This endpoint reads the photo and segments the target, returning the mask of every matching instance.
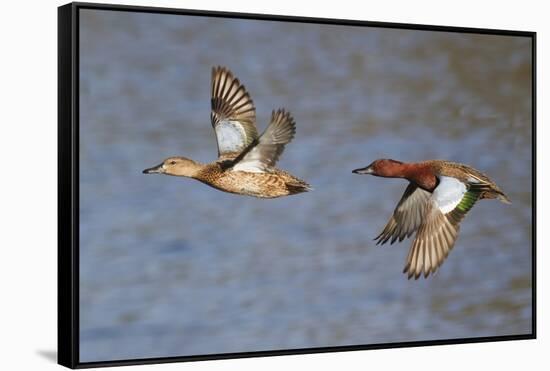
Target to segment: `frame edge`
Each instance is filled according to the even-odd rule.
[[[139,5],[133,5],[109,3],[72,2],[74,6],[81,9],[88,9],[118,11],[150,13],[161,14],[173,14],[210,17],[217,18],[232,18],[248,20],[258,20],[321,24],[370,27],[427,31],[446,32],[484,34],[506,36],[511,36],[530,37],[536,32],[525,30],[512,30],[474,27],[449,26],[429,24],[394,22],[375,21],[338,18],[315,17],[262,13],[235,12],[214,10],[207,10],[182,8]]]
[[[74,235],[75,222],[73,214],[75,204],[73,200],[74,168],[72,160],[74,156],[74,144],[73,133],[75,108],[74,104],[75,38],[75,8],[73,3],[58,7],[58,174],[58,288],[57,303],[58,307],[57,340],[58,353],[57,363],[66,367],[73,368],[77,367],[78,361],[78,316],[75,305],[78,298],[76,287],[79,278],[75,274],[75,266],[78,262],[75,252]]]

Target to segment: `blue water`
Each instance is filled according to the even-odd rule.
[[[531,67],[530,40],[518,37],[235,20],[215,18],[82,10],[80,34],[80,357],[83,362],[132,358],[173,356],[530,333],[531,313]],[[209,120],[210,69],[217,64],[230,67],[245,84],[256,104],[259,132],[265,128],[273,108],[286,107],[297,121],[297,135],[278,162],[280,167],[313,184],[314,192],[273,200],[260,200],[220,192],[190,179],[143,175],[140,171],[176,154],[207,162],[216,159],[216,142]],[[492,200],[479,202],[465,219],[456,246],[438,273],[428,280],[410,281],[401,273],[411,240],[387,247],[376,247],[372,240],[383,228],[407,184],[403,181],[354,175],[350,171],[380,157],[411,161],[440,158],[467,163],[487,173],[513,200],[510,206]]]

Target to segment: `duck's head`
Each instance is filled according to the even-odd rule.
[[[353,170],[352,172],[356,174],[368,174],[376,176],[385,177],[397,177],[402,174],[403,166],[402,162],[391,159],[379,159],[376,160],[366,167]]]
[[[171,157],[166,159],[160,164],[156,166],[143,170],[143,174],[161,174],[177,176],[190,177],[194,177],[198,171],[201,167],[201,165],[194,161],[190,159],[183,157]]]

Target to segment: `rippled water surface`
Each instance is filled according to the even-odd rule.
[[[290,23],[90,10],[81,10],[80,23],[80,361],[90,361],[410,341],[529,333],[531,328],[531,203],[531,39],[518,37]],[[259,130],[264,130],[273,108],[286,107],[296,117],[297,134],[278,164],[314,186],[314,192],[273,200],[260,200],[219,192],[191,179],[144,175],[140,172],[171,155],[183,155],[206,163],[216,158],[216,142],[209,120],[210,69],[217,64],[228,66],[245,84],[256,104]],[[410,281],[401,273],[411,240],[385,247],[376,247],[372,240],[385,224],[406,186],[405,181],[354,175],[350,171],[380,157],[412,161],[439,158],[467,163],[489,174],[514,202],[509,206],[492,200],[479,202],[464,220],[457,244],[437,275],[427,280]]]

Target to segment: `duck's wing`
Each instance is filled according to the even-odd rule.
[[[290,113],[282,109],[272,112],[272,117],[270,123],[263,134],[257,139],[252,142],[232,163],[232,170],[236,171],[257,172],[267,172],[274,166],[284,150],[284,146],[292,140],[295,134],[295,123]]]
[[[487,189],[481,194],[480,199],[497,199],[505,203],[511,203],[510,199],[507,196],[487,175],[472,167],[464,164],[439,160],[438,161],[439,163],[445,165],[440,167],[441,175],[446,175],[458,178],[462,178],[462,180],[472,184],[481,184]]]
[[[217,141],[219,157],[235,157],[254,141],[258,136],[255,124],[256,118],[254,104],[249,94],[237,78],[227,69],[223,67],[214,67],[212,70],[211,99],[211,122],[215,132]]]
[[[465,183],[453,177],[440,176],[438,185],[432,194],[428,202],[426,212],[409,252],[404,270],[408,277],[418,279],[422,274],[426,277],[437,270],[446,258],[453,247],[458,235],[461,221],[486,189],[486,185],[475,183]]]
[[[409,183],[403,195],[397,205],[390,219],[380,234],[375,239],[378,244],[384,244],[390,240],[391,245],[397,240],[401,241],[405,238],[409,237],[418,229],[422,222],[431,194],[423,189],[418,187],[413,183]]]

